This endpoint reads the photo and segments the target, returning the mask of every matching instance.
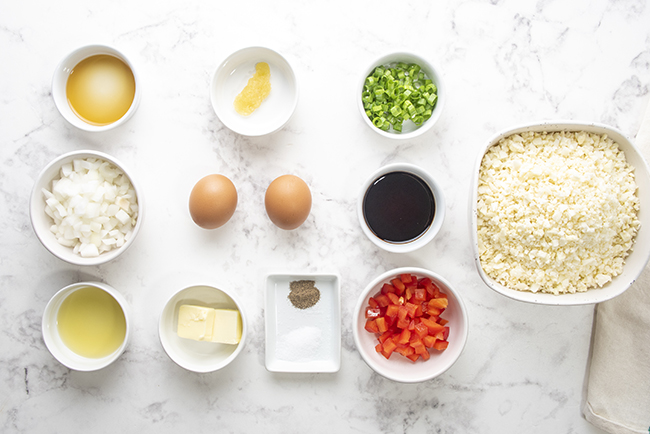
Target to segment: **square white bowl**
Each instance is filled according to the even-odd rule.
[[[275,372],[313,373],[331,373],[340,370],[341,346],[340,301],[340,277],[335,274],[271,274],[266,277],[265,298],[265,327],[266,349],[265,365],[268,371]],[[320,292],[320,298],[316,304],[306,309],[300,309],[292,305],[288,297],[290,290],[290,281],[313,280],[315,286]]]
[[[613,298],[621,294],[632,285],[644,269],[650,258],[650,210],[646,209],[650,206],[650,173],[646,161],[634,144],[618,130],[602,124],[559,120],[561,121],[546,121],[521,125],[509,128],[496,134],[489,139],[479,154],[474,167],[469,206],[469,225],[475,263],[480,276],[487,286],[500,294],[515,300],[544,305],[579,305],[599,303]],[[641,223],[633,248],[625,262],[622,273],[601,288],[591,289],[585,292],[564,294],[537,293],[520,291],[506,287],[487,275],[481,265],[478,246],[477,219],[478,179],[483,158],[488,149],[502,139],[511,135],[526,132],[544,132],[562,131],[583,131],[600,135],[605,134],[617,143],[625,154],[628,163],[634,167],[636,183],[638,187],[637,194],[640,200],[640,208],[638,216]]]
[[[240,50],[230,55],[218,66],[211,81],[210,92],[212,105],[219,120],[229,129],[239,134],[247,136],[260,136],[272,133],[282,128],[290,119],[296,107],[298,98],[298,87],[294,72],[288,61],[276,51],[263,47],[249,47]],[[250,116],[243,116],[236,112],[233,103],[236,97],[244,88],[255,72],[255,65],[260,62],[266,62],[270,69],[271,93]]]

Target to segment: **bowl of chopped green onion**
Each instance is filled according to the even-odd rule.
[[[440,69],[427,59],[417,54],[401,51],[382,56],[371,63],[362,75],[360,87],[361,94],[357,101],[364,121],[380,135],[391,138],[404,139],[414,138],[428,131],[438,120],[443,108],[445,97]]]

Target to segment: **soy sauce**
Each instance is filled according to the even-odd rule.
[[[398,243],[404,243],[416,239],[426,232],[433,222],[435,211],[435,201],[430,187],[420,178],[413,174],[399,171],[389,173],[380,177],[373,182],[366,192],[363,202],[363,211],[366,222],[373,233],[379,238],[387,242]]]

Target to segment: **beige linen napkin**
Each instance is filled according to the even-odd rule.
[[[583,412],[587,421],[611,434],[650,433],[650,265],[648,265],[635,283],[620,296],[596,306],[592,337],[591,355],[586,377],[586,394],[583,406]],[[650,162],[650,105],[646,111],[635,143],[645,157],[646,161]]]

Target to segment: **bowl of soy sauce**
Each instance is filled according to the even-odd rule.
[[[382,167],[373,173],[366,181],[362,187],[358,202],[358,217],[363,231],[370,240],[379,247],[390,252],[401,253],[413,251],[422,247],[431,241],[439,231],[444,220],[446,204],[442,190],[433,177],[425,170],[416,165],[405,163],[394,163]]]

